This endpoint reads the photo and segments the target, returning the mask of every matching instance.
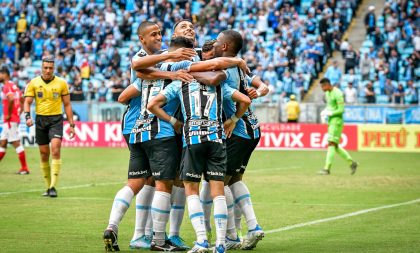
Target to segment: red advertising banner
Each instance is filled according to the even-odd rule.
[[[327,125],[313,124],[285,124],[267,123],[261,125],[262,134],[258,147],[260,149],[322,149],[326,147],[328,142]],[[120,122],[77,122],[75,128],[76,136],[72,139],[69,138],[69,126],[66,121],[64,125],[63,147],[127,147],[122,135]],[[348,125],[344,127],[341,142],[342,146],[349,150],[358,150],[358,134],[356,125]],[[21,133],[25,139],[24,145],[34,145],[34,129],[30,128],[31,131]]]
[[[64,126],[63,146],[68,147],[126,147],[126,143],[121,132],[121,122],[77,122],[75,128],[75,138],[71,139],[69,137],[69,124],[66,122]]]
[[[267,123],[265,124],[261,124],[261,139],[257,148],[262,149],[322,149],[327,147],[328,142],[327,125],[315,124],[287,124]],[[356,125],[346,125],[343,131],[340,145],[348,150],[357,150],[358,146],[357,138],[358,138]]]

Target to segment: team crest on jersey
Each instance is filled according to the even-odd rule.
[[[37,92],[37,97],[39,98],[43,98],[43,92],[39,91],[41,92]]]
[[[57,92],[53,92],[53,99],[55,99],[59,98],[59,93]]]

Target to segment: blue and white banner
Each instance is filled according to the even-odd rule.
[[[407,108],[405,111],[405,123],[408,124],[420,124],[420,107],[413,107],[411,108]]]

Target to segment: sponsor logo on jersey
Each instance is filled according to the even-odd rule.
[[[43,98],[43,92],[37,92],[37,97],[39,98]]]
[[[219,122],[215,121],[208,120],[204,119],[195,120],[193,119],[188,121],[189,126],[201,126],[206,127],[213,126],[217,127],[219,126]]]

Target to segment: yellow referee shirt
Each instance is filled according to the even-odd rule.
[[[62,96],[69,95],[69,91],[68,86],[65,80],[59,77],[55,76],[53,80],[47,83],[39,76],[31,80],[27,86],[25,90],[25,97],[34,97],[35,99],[36,114],[46,116],[55,115],[59,115],[63,113],[62,108]]]

